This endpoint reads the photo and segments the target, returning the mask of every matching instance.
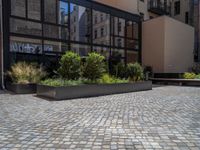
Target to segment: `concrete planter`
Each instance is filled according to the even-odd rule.
[[[147,81],[143,82],[130,83],[118,84],[103,84],[95,85],[97,84],[91,85],[87,85],[73,86],[55,87],[43,85],[37,85],[37,96],[44,97],[56,100],[64,100],[78,98],[93,97],[98,96],[102,96],[107,95],[124,93],[140,91],[152,90],[152,82],[150,81]]]
[[[10,83],[6,83],[6,89],[9,91],[13,92],[17,94],[31,94],[36,93],[37,85],[35,84],[18,84]]]

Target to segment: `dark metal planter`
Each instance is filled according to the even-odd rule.
[[[10,83],[6,83],[6,89],[9,91],[13,92],[17,94],[31,94],[36,93],[37,85],[35,84],[18,84]]]
[[[140,91],[152,90],[152,82],[150,81],[146,81],[142,82],[131,83],[115,84],[103,84],[95,85],[97,84],[91,85],[85,85],[75,86],[55,87],[43,85],[37,85],[37,96],[44,97],[56,100],[64,100],[78,98],[93,97],[98,96],[102,96],[107,95],[124,93]]]

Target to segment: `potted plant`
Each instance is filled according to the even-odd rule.
[[[38,96],[52,99],[57,100],[64,100],[68,99],[89,97],[98,96],[102,96],[106,95],[124,93],[137,91],[152,90],[152,85],[151,81],[144,82],[140,82],[143,78],[143,71],[142,67],[138,64],[128,64],[129,68],[127,69],[129,72],[129,78],[120,78],[116,76],[113,76],[106,72],[106,68],[105,57],[97,53],[89,53],[85,59],[85,63],[81,62],[81,58],[78,54],[71,52],[67,52],[62,57],[60,61],[60,67],[58,70],[59,77],[55,78],[46,79],[40,82],[37,86],[37,94]]]
[[[11,79],[10,82],[6,82],[6,89],[13,92],[17,94],[31,94],[36,92],[36,84],[47,74],[43,71],[42,67],[38,67],[36,64],[24,62],[17,62],[17,63],[12,65],[10,71],[8,71],[8,75],[10,78]]]

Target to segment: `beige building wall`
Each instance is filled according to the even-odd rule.
[[[173,18],[180,21],[185,23],[185,14],[186,12],[190,13],[190,4],[189,6],[190,2],[189,1],[191,0],[171,0],[171,13]],[[175,9],[174,11],[175,6],[175,2],[178,1],[180,1],[180,14],[176,15],[174,13]]]
[[[176,20],[168,17],[164,17],[165,19],[165,52],[164,50],[165,54],[164,53],[165,58],[164,61],[165,65],[164,64],[165,68],[164,67],[165,72],[169,72],[173,73],[182,72],[188,71],[193,65],[193,60],[194,56],[193,51],[194,53],[194,28],[190,26]]]
[[[131,13],[138,14],[138,5],[139,3],[138,2],[140,1],[136,0],[94,0],[94,1],[105,4],[106,5],[107,5],[123,10]]]
[[[193,63],[194,36],[194,31],[193,27],[192,27],[166,16],[162,16],[151,20],[145,21],[143,24],[143,31],[142,36],[143,34],[142,43],[142,55],[143,65],[147,66],[151,66],[153,69],[154,73],[180,73],[185,72],[192,67]]]
[[[154,21],[155,19],[143,22],[142,29],[142,59],[143,65],[148,66],[152,66],[153,68],[153,72],[164,72],[164,50],[163,52],[164,46],[164,31],[163,33],[164,27],[164,22],[162,17],[158,18]]]

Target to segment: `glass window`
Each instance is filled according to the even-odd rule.
[[[44,36],[50,38],[60,39],[67,40],[68,38],[68,29],[63,27],[61,27],[54,25],[49,25],[45,24],[44,27]]]
[[[26,21],[18,19],[11,18],[10,21],[10,31],[14,33],[25,34],[30,35],[41,36],[42,34],[42,27],[40,23],[33,22],[29,21]]]
[[[139,41],[137,40],[133,40],[127,39],[127,45],[126,46],[128,49],[137,50],[139,49]]]
[[[125,50],[123,49],[115,49],[117,48],[113,49],[115,48],[111,49],[111,54],[112,58],[119,58],[123,59],[125,56]]]
[[[75,44],[71,44],[71,50],[77,53],[81,56],[87,56],[90,51],[91,53],[91,46],[89,45]]]
[[[71,40],[79,41],[80,42],[91,43],[91,12],[89,8],[86,8],[78,5],[72,4],[70,4],[70,23],[71,21],[70,29],[71,27],[70,32]],[[77,29],[74,29],[75,28]],[[77,32],[74,32],[75,31]]]
[[[58,17],[59,21],[58,19],[59,24],[64,25],[66,25],[67,27],[68,23],[68,3],[67,2],[59,1],[59,17],[58,15],[59,19]]]
[[[138,61],[138,52],[134,51],[132,51],[128,50],[127,53],[127,63],[133,63]]]
[[[33,19],[40,20],[41,19],[41,15],[40,10],[41,12],[41,8],[40,4],[41,6],[41,1],[39,0],[30,0],[26,1],[28,2],[28,18]]]
[[[26,10],[25,8],[26,8],[25,0],[11,0],[11,15],[23,17],[26,17],[26,12],[25,14]]]
[[[56,15],[57,17],[56,10],[56,0],[44,0],[44,18],[46,22],[55,23],[56,23]]]
[[[110,16],[108,14],[98,11],[93,10],[93,43],[95,44],[104,45],[108,45],[109,47],[110,43]],[[97,21],[98,20],[100,21]]]
[[[42,52],[42,41],[37,39],[22,38],[20,37],[11,37],[10,40],[10,51],[13,52],[25,53],[36,54],[41,54]]]
[[[97,46],[95,46],[93,47],[93,51],[94,51],[104,56],[105,56],[106,59],[109,59],[110,53],[110,48]]]
[[[44,41],[44,52],[46,53],[53,54],[55,52],[64,52],[68,50],[68,45],[66,43],[51,41]]]

